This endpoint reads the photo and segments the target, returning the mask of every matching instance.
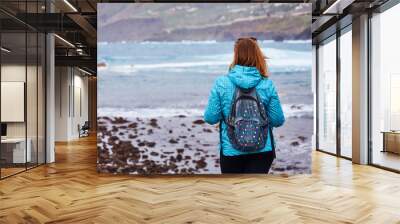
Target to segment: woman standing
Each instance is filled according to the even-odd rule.
[[[274,147],[274,141],[272,135],[272,128],[282,126],[285,120],[278,95],[275,87],[273,83],[269,78],[265,58],[255,38],[250,37],[248,38],[240,38],[235,42],[234,51],[234,58],[229,70],[228,75],[221,76],[217,78],[211,91],[207,107],[204,114],[204,120],[210,124],[216,124],[220,122],[220,161],[222,173],[268,173],[275,156]]]

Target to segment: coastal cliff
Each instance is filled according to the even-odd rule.
[[[99,5],[98,17],[99,21],[99,42],[137,41],[180,41],[184,40],[199,41],[215,40],[218,41],[230,41],[235,39],[240,36],[253,36],[263,40],[273,40],[277,41],[290,40],[303,40],[311,38],[310,24],[311,22],[311,12],[309,4],[214,4],[210,8],[210,4],[193,3],[189,4],[129,4],[116,4]]]

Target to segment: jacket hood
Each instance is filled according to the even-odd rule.
[[[261,80],[263,78],[261,74],[259,72],[256,67],[252,67],[237,65],[236,65],[229,71],[228,75],[229,79],[237,86],[241,88],[247,89],[255,87]]]

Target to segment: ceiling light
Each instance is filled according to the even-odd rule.
[[[84,73],[90,76],[92,76],[92,74],[87,71],[82,69],[78,67],[78,71],[79,70]]]
[[[344,9],[345,9],[355,2],[355,0],[337,0],[331,4],[322,14],[326,15],[331,14],[336,14],[334,15],[342,14]]]
[[[79,55],[83,55],[83,49],[79,48],[77,48],[76,51],[78,54]]]
[[[68,5],[74,12],[78,12],[78,10],[69,2],[67,1],[69,0],[64,0],[64,3]]]
[[[332,4],[325,10],[324,11],[322,14],[330,14],[332,9],[335,9],[340,1],[341,0],[337,0]]]
[[[65,43],[73,48],[75,48],[75,45],[74,45],[70,42],[60,36],[56,34],[54,34],[55,36],[56,37]]]
[[[1,51],[3,51],[7,53],[10,53],[12,51],[6,48],[2,47],[1,46]]]

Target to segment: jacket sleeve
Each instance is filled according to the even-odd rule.
[[[218,80],[216,80],[211,90],[211,92],[209,96],[208,103],[204,113],[204,121],[212,125],[218,123],[221,119],[222,121],[222,110],[220,96],[217,90],[218,90]]]
[[[270,98],[269,102],[267,106],[267,111],[270,121],[270,125],[273,127],[279,127],[283,125],[285,121],[284,113],[283,112],[278,94],[275,87],[273,83],[272,82],[272,86],[270,89]]]

